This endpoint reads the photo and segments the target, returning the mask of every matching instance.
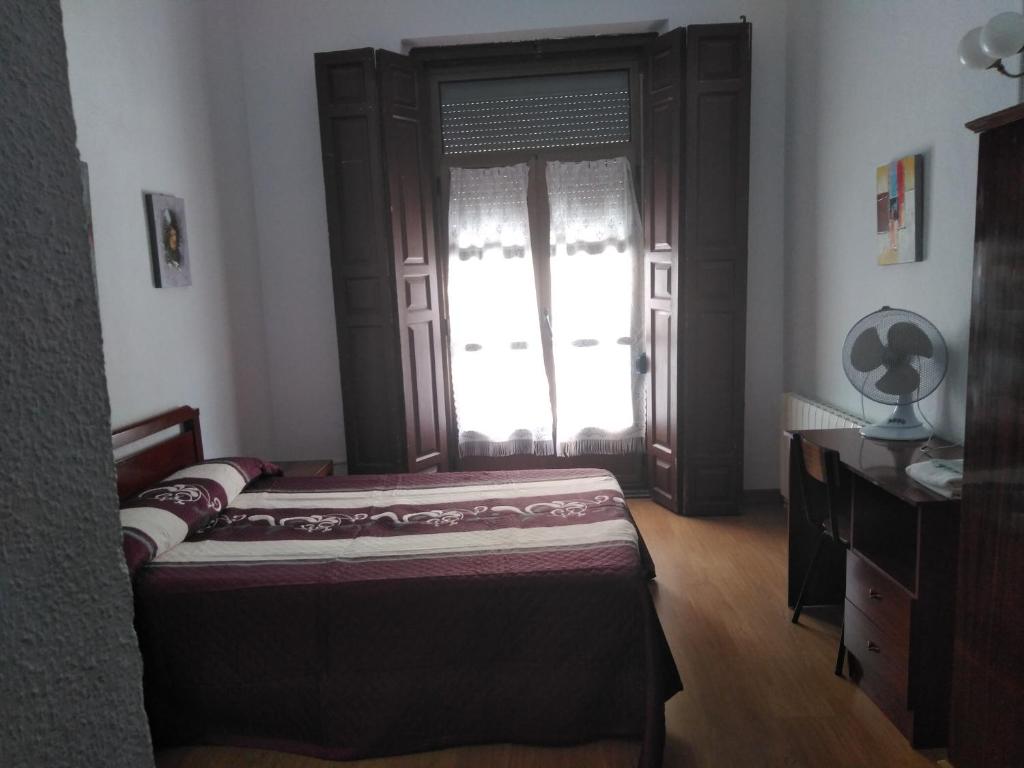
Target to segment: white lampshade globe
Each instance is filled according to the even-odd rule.
[[[966,33],[961,40],[958,47],[959,58],[963,65],[972,69],[985,69],[994,64],[997,59],[991,57],[982,49],[980,40],[983,28],[977,27]]]
[[[1014,12],[1007,12],[996,15],[988,22],[982,30],[980,37],[980,44],[984,53],[991,57],[999,59],[1015,55],[1024,47],[1024,15]]]

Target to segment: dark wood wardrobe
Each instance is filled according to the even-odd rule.
[[[1024,104],[968,123],[968,127],[980,134],[974,269],[970,339],[964,484],[961,517],[950,743],[950,758],[957,768],[999,768],[1024,765]]]
[[[691,26],[661,35],[631,35],[414,50],[410,56],[365,49],[316,54],[315,65],[348,461],[351,473],[447,471],[460,468],[448,362],[444,283],[447,234],[437,225],[442,185],[433,146],[439,124],[435,96],[441,70],[454,79],[490,76],[520,62],[529,74],[599,68],[602,55],[617,66],[630,57],[641,73],[639,119],[632,129],[642,143],[638,173],[644,224],[647,411],[646,487],[656,501],[679,513],[698,515],[737,513],[742,495],[745,355],[751,27],[745,23]]]

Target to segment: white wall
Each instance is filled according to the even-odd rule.
[[[313,52],[358,47],[401,49],[403,40],[665,20],[668,26],[735,20],[747,12],[754,29],[745,486],[774,486],[776,406],[784,386],[859,412],[860,400],[841,372],[841,340],[855,319],[884,303],[916,309],[934,321],[952,346],[949,380],[924,409],[946,435],[961,434],[969,297],[976,140],[961,124],[1016,100],[1014,84],[993,74],[963,71],[955,59],[955,44],[964,30],[1017,3],[995,0],[905,0],[901,3],[775,0],[750,7],[736,0],[586,0],[501,2],[497,0],[410,0],[170,2],[63,1],[72,91],[82,157],[90,164],[100,300],[113,420],[119,424],[185,401],[201,406],[210,453],[255,452],[286,458],[325,456],[344,461],[344,438],[312,60]],[[874,166],[910,152],[925,153],[925,262],[879,268],[874,262]],[[169,191],[186,198],[194,284],[187,289],[152,289],[141,190]]]
[[[63,4],[71,90],[81,158],[89,164],[97,272],[107,377],[113,425],[120,425],[186,402],[201,408],[207,454],[262,453],[269,450],[269,403],[250,181],[248,175],[249,156],[240,83],[231,81],[233,70],[220,64],[232,58],[231,40],[206,23],[202,6],[169,0],[140,3],[111,0],[66,0]],[[153,288],[142,190],[169,192],[185,199],[193,286],[186,288]]]
[[[212,8],[226,34],[237,31],[244,87],[262,282],[276,452],[285,458],[320,455],[344,459],[344,439],[313,66],[313,52],[365,47],[401,50],[403,39],[667,19],[669,26],[737,20],[745,12],[753,24],[754,71],[752,117],[750,257],[749,275],[746,485],[753,488],[775,486],[777,405],[781,387],[782,280],[785,17],[783,0],[749,3],[732,0],[636,0],[627,4],[617,0],[525,0],[514,3],[491,0],[374,0],[285,2],[240,0]]]
[[[898,2],[850,2],[842,0],[790,0],[786,136],[786,387],[860,414],[860,397],[842,373],[841,350],[846,333],[856,320],[883,305],[908,308],[929,318],[945,336],[951,352],[947,381],[922,407],[942,435],[960,439],[963,435],[977,161],[977,137],[963,126],[966,121],[1017,102],[1017,85],[993,72],[966,71],[957,61],[956,46],[963,33],[1003,10],[1022,10],[1018,0],[902,0]],[[924,262],[883,267],[876,265],[874,168],[910,153],[924,153]],[[868,417],[881,418],[887,409],[867,402]]]

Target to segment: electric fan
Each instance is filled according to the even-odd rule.
[[[843,349],[843,364],[846,375],[855,388],[868,399],[896,407],[886,420],[865,427],[860,431],[865,437],[889,440],[921,440],[929,438],[932,432],[922,424],[912,405],[933,392],[943,380],[947,365],[947,351],[945,341],[935,326],[923,317],[908,310],[883,307],[858,321],[847,335]]]

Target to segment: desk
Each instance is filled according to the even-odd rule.
[[[803,439],[839,453],[844,497],[848,500],[851,522],[851,548],[847,553],[838,547],[828,553],[835,577],[816,584],[808,602],[843,604],[850,676],[917,748],[945,745],[948,726],[959,502],[948,500],[914,483],[905,473],[906,465],[926,459],[919,443],[884,442],[862,438],[857,429],[800,431]],[[796,463],[790,461],[789,558],[789,602],[793,606],[817,535],[804,519]],[[961,448],[937,448],[933,454],[950,460],[962,457]]]

